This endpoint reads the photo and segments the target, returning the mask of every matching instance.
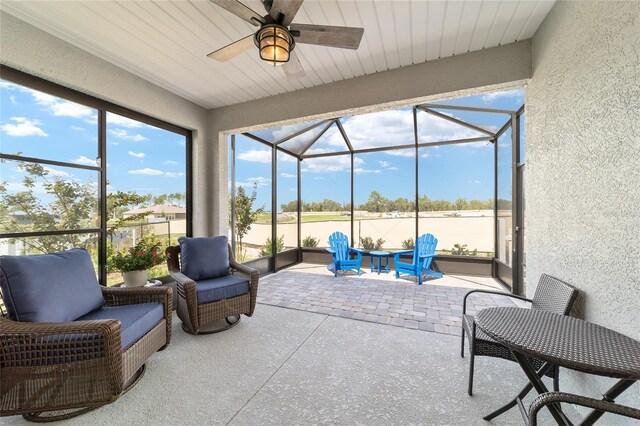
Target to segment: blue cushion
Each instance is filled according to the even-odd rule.
[[[230,271],[229,263],[228,240],[227,236],[219,236],[217,237],[208,237],[194,238],[180,237],[178,240],[181,247],[181,272],[188,277],[195,281],[204,280],[229,275]]]
[[[208,303],[238,296],[249,292],[249,283],[248,279],[239,276],[231,275],[227,275],[227,276],[206,280],[196,282],[197,303],[200,304]]]
[[[162,303],[144,303],[139,304],[116,306],[105,306],[99,309],[77,319],[77,321],[92,320],[100,320],[111,319],[120,320],[121,324],[121,338],[123,351],[143,336],[161,321],[164,316],[164,309]]]
[[[67,251],[51,254],[27,256],[0,256],[0,283],[9,318],[16,321],[35,322],[68,322],[99,308],[105,303],[89,253],[84,249],[73,249]]]

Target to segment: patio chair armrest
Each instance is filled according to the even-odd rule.
[[[258,270],[242,264],[238,263],[234,261],[230,261],[230,266],[232,270],[232,271],[236,271],[246,275],[252,278],[254,277],[259,278],[259,272]]]
[[[334,250],[330,248],[325,248],[326,251],[332,254],[332,255],[336,253],[335,250]]]
[[[247,315],[250,317],[252,316],[254,311],[257,298],[257,294],[260,274],[258,270],[245,265],[239,263],[234,260],[236,259],[230,259],[230,265],[231,269],[249,277],[250,303],[250,311]]]
[[[194,283],[196,282],[187,276],[180,272],[170,272],[170,277],[175,280],[178,284],[183,285],[190,283],[196,284]]]
[[[427,254],[419,255],[419,258],[422,259],[428,258],[431,257],[435,257],[439,255],[440,254],[435,253],[433,254]]]
[[[412,253],[415,251],[413,250],[401,250],[403,251],[399,251],[393,252],[394,261],[397,263],[398,262],[401,255],[406,254]]]
[[[501,292],[497,291],[485,290],[471,290],[464,295],[463,302],[463,310],[462,314],[464,315],[466,313],[466,309],[467,299],[471,294],[478,293],[491,294],[513,298],[531,303],[533,301],[530,299],[522,296]]]
[[[115,306],[137,304],[157,302],[163,304],[166,312],[171,313],[173,300],[172,295],[173,291],[171,287],[165,286],[158,286],[154,287],[102,287],[102,292],[106,306]]]
[[[561,392],[547,392],[537,396],[530,406],[529,415],[529,426],[537,426],[537,413],[544,407],[553,403],[566,403],[580,406],[635,419],[640,419],[640,410],[635,408],[630,407],[607,401]]]
[[[106,374],[114,395],[119,395],[122,391],[122,368],[121,323],[117,320],[103,320],[60,322],[21,322],[0,318],[0,347],[11,350],[0,350],[0,364],[4,367],[27,368],[53,364],[77,363],[79,359],[98,359],[103,358],[107,367]]]

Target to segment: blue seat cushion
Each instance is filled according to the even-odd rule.
[[[162,320],[164,316],[164,309],[162,303],[144,303],[139,304],[116,306],[105,306],[81,317],[76,321],[115,319],[121,321],[121,338],[123,351],[142,337]]]
[[[90,255],[85,249],[73,249],[67,251],[50,254],[26,256],[0,256],[0,285],[9,318],[15,321],[36,322],[68,322],[102,307],[104,301]]]
[[[181,249],[181,272],[188,277],[195,281],[206,280],[223,276],[229,275],[230,271],[228,247],[228,239],[225,235],[215,237],[203,237],[195,238],[181,237],[178,239]]]
[[[197,304],[203,304],[230,298],[244,294],[249,293],[249,283],[248,279],[239,276],[231,275],[227,275],[227,276],[206,280],[196,282]]]

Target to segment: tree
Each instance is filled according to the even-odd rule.
[[[42,232],[57,230],[71,230],[100,227],[99,200],[95,184],[91,182],[84,183],[54,175],[51,170],[38,163],[18,162],[18,169],[25,172],[23,180],[23,190],[15,193],[10,193],[5,183],[0,183],[0,211],[2,215],[1,231],[5,233]],[[49,235],[19,239],[25,244],[27,253],[49,253],[75,247],[94,248],[97,241],[80,234],[65,234],[61,235]],[[148,214],[139,214],[124,218],[123,212],[146,201],[148,197],[131,192],[118,192],[107,195],[107,216],[109,220],[109,232],[118,227],[143,219]],[[41,198],[37,196],[38,192],[45,192]]]
[[[234,216],[235,222],[235,227],[234,231],[236,236],[237,246],[237,251],[236,256],[242,261],[244,257],[243,246],[243,239],[251,229],[252,224],[256,222],[258,215],[264,212],[263,206],[253,211],[253,204],[257,197],[257,183],[253,188],[252,194],[248,196],[243,186],[238,186],[235,198],[235,211],[230,210]]]

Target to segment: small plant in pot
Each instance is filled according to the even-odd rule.
[[[147,238],[143,238],[134,246],[126,250],[113,253],[108,259],[108,269],[112,271],[121,271],[125,286],[132,287],[144,286],[147,282],[149,269],[165,261],[166,257],[160,248],[161,243],[152,239]]]

